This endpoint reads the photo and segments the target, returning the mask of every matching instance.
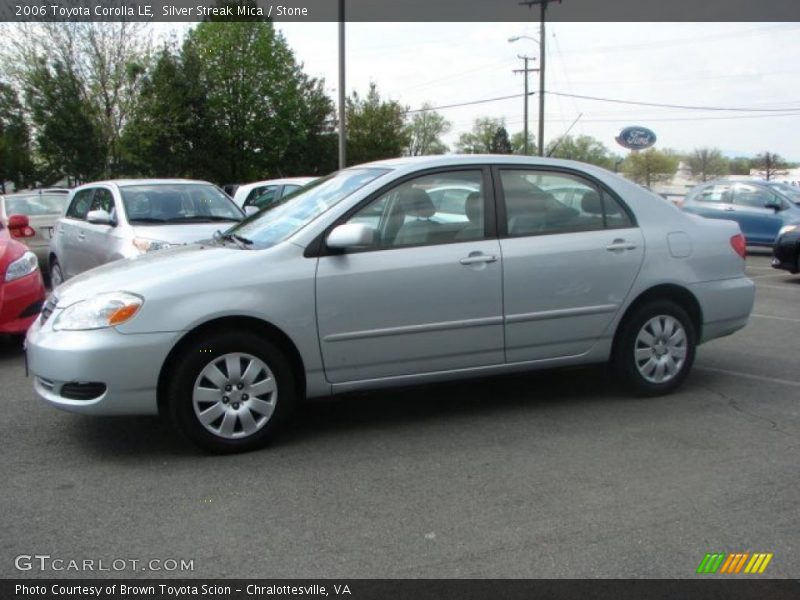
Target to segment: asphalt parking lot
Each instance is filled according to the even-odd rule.
[[[22,352],[0,341],[1,448],[0,577],[42,576],[53,577],[110,576],[447,578],[452,577],[691,577],[706,552],[771,552],[775,555],[763,577],[800,577],[800,368],[800,277],[770,269],[768,253],[759,252],[747,258],[748,272],[759,287],[751,324],[737,334],[700,347],[694,372],[678,394],[654,399],[634,399],[623,393],[601,368],[579,369],[350,396],[301,407],[287,433],[267,450],[224,458],[199,454],[156,419],[95,419],[58,412],[37,401],[24,374]],[[13,566],[16,555],[44,553],[63,560],[192,559],[192,572],[20,572]]]

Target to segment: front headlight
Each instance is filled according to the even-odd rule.
[[[146,253],[171,247],[175,244],[165,241],[137,237],[132,240],[133,245],[141,252]]]
[[[87,330],[104,328],[119,325],[128,321],[138,312],[144,301],[140,296],[126,292],[103,293],[93,297],[76,303],[68,307],[59,314],[53,325],[53,330]]]
[[[10,282],[30,274],[36,271],[38,267],[38,261],[36,255],[30,251],[26,251],[22,256],[9,264],[5,276],[5,282]]]
[[[781,228],[778,233],[778,237],[795,230],[800,226],[796,224],[791,224],[793,225],[787,225]]]

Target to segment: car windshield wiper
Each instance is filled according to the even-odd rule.
[[[154,218],[146,217],[137,218],[129,219],[129,223],[166,223],[167,221],[163,219]]]
[[[234,233],[222,233],[219,229],[214,233],[213,240],[217,242],[233,241],[240,249],[246,249],[254,243],[252,240]]]
[[[165,220],[164,222],[172,223],[187,222],[239,222],[241,219],[234,217],[211,216],[198,215],[194,216],[173,218]]]

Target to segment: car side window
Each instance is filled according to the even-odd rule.
[[[379,196],[348,219],[347,223],[364,223],[375,229],[373,245],[368,250],[452,243],[485,238],[484,218],[485,200],[482,170],[477,170],[451,171],[421,176],[402,183]]]
[[[587,180],[571,174],[536,170],[504,169],[499,172],[505,200],[507,233],[511,236],[545,235],[621,228],[633,226],[631,219],[623,207],[611,196]]]
[[[75,193],[75,195],[66,213],[67,217],[75,219],[84,220],[89,211],[92,204],[92,200],[95,189],[93,188],[81,190]]]
[[[719,203],[733,203],[733,186],[730,184],[714,184],[701,189],[692,199],[693,201]]]
[[[91,204],[90,211],[98,210],[102,210],[112,215],[114,208],[114,202],[112,192],[105,188],[96,188]]]
[[[773,204],[782,205],[780,198],[768,191],[756,186],[741,184],[736,186],[734,193],[734,204],[756,208],[766,208],[766,204]]]
[[[248,195],[244,203],[244,206],[249,206],[253,205],[261,208],[270,203],[278,189],[278,186],[274,185],[267,185],[265,186],[258,186],[252,189]]]

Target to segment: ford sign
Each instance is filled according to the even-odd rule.
[[[656,136],[654,132],[644,127],[635,126],[625,127],[615,139],[620,145],[631,150],[639,150],[648,148],[654,145],[656,141]]]

